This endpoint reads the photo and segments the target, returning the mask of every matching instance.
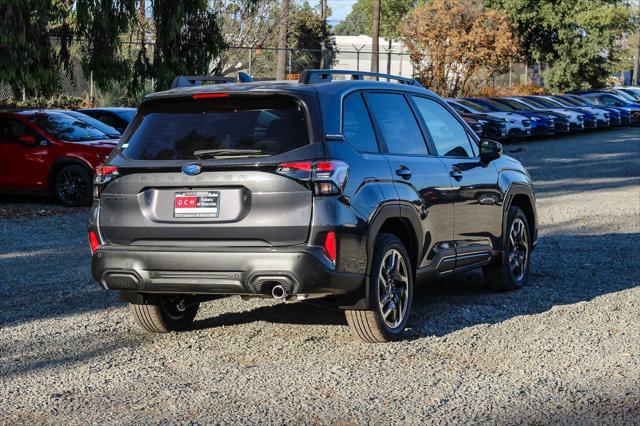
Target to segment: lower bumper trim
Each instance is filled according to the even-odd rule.
[[[152,293],[177,293],[223,295],[245,295],[270,294],[273,285],[283,285],[289,294],[348,294],[360,290],[365,282],[365,275],[335,271],[332,265],[323,256],[320,249],[309,248],[290,250],[272,248],[264,249],[260,248],[250,252],[237,250],[208,252],[198,251],[179,251],[156,248],[152,249],[127,248],[106,246],[97,250],[92,257],[92,273],[95,280],[107,289]]]

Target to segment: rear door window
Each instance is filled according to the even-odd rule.
[[[346,142],[358,151],[364,153],[378,153],[378,148],[376,138],[370,119],[369,114],[360,93],[349,96],[344,102],[343,125],[343,134]]]
[[[386,145],[388,152],[392,154],[408,155],[428,155],[426,144],[415,117],[406,99],[401,94],[387,93],[377,93],[373,92],[367,94],[366,99],[379,131]]]
[[[134,130],[122,143],[122,152],[126,157],[136,160],[188,160],[197,159],[196,151],[220,150],[229,152],[243,150],[248,152],[243,157],[264,156],[281,154],[309,144],[305,110],[295,98],[280,95],[256,96],[232,95],[228,98],[206,99],[173,99],[152,103],[142,108],[139,117],[134,120]]]
[[[467,132],[461,123],[446,109],[441,105],[433,100],[417,96],[412,97],[427,127],[432,140],[439,156],[456,157],[474,157],[475,155]]]

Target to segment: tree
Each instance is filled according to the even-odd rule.
[[[403,17],[417,5],[418,0],[358,0],[354,5],[352,10],[342,23],[336,26],[336,34],[341,35],[350,35],[371,34],[373,30],[373,25],[374,7],[377,2],[381,2],[380,13],[380,37],[396,39],[400,36],[399,25]]]
[[[545,84],[553,91],[562,91],[581,88],[603,86],[610,73],[610,65],[618,60],[621,52],[623,35],[632,29],[633,22],[630,8],[626,0],[487,0],[488,5],[503,11],[511,17],[515,30],[521,39],[525,56],[529,64],[534,61],[548,64],[544,73]]]
[[[95,72],[95,80],[102,85],[106,80],[121,79],[130,74],[124,70],[122,59],[117,55],[121,45],[119,39],[120,33],[128,28],[127,18],[135,14],[135,0],[105,0],[99,4],[90,0],[4,0],[0,6],[0,81],[11,86],[15,93],[24,89],[27,94],[49,95],[59,88],[59,72],[70,70],[70,55],[72,41],[76,38],[83,40],[83,67],[86,73]]]
[[[417,77],[428,87],[443,96],[448,97],[460,94],[467,86],[470,80],[482,73],[486,79],[507,70],[509,65],[518,54],[518,40],[513,36],[510,21],[503,13],[492,10],[485,10],[479,5],[460,0],[434,0],[410,12],[401,28],[403,38],[409,50]]]
[[[323,20],[321,16],[318,16],[308,3],[304,2],[301,6],[294,8],[291,14],[288,36],[288,44],[292,49],[291,55],[292,73],[298,73],[305,69],[321,67],[321,50],[324,40],[325,52],[325,67],[329,68],[335,63],[336,53],[335,37],[329,32],[323,34]]]
[[[70,72],[70,54],[72,45],[79,46],[83,73],[92,75],[97,88],[108,88],[114,84],[127,84],[130,93],[139,92],[147,78],[156,78],[156,89],[166,89],[175,76],[181,74],[206,74],[212,71],[211,64],[228,46],[220,28],[218,13],[224,5],[233,2],[250,11],[259,0],[228,0],[224,3],[207,0],[149,0],[152,12],[148,19],[140,11],[143,0],[4,0],[0,4],[0,55],[0,82],[10,85],[16,93],[23,89],[29,94],[49,95],[57,90],[60,72]],[[131,49],[136,38],[143,42],[147,26],[155,33],[153,53],[149,53],[144,42],[139,48]]]
[[[278,47],[277,61],[276,80],[284,80],[286,72],[286,60],[287,54],[286,47],[289,15],[290,9],[289,0],[281,0],[282,2],[279,28]]]
[[[254,75],[274,75],[275,51],[261,51],[261,47],[271,47],[276,45],[279,27],[280,7],[280,0],[263,0],[256,2],[249,0],[226,0],[221,7],[218,16],[222,32],[225,38],[227,45],[231,47],[223,52],[216,58],[213,68],[213,74],[220,75],[226,75],[240,70],[249,69],[249,62],[252,61],[251,70]],[[247,46],[256,47],[251,53],[245,49],[236,49],[232,47],[245,47]],[[261,52],[257,56],[256,52]]]
[[[156,88],[166,89],[177,75],[209,74],[209,66],[215,57],[221,53],[227,46],[218,24],[216,11],[209,8],[207,0],[186,0],[178,2],[171,0],[153,0],[153,17],[155,25],[155,40],[153,64],[153,75],[157,80]]]
[[[135,28],[139,18],[135,0],[107,0],[100,2],[88,0],[76,0],[75,5],[75,24],[72,28],[74,38],[80,40],[82,64],[85,74],[93,76],[94,83],[99,87],[105,88],[114,82],[126,82],[132,77],[131,62],[121,54],[122,50],[122,35]],[[66,42],[71,43],[71,37]]]
[[[381,4],[381,0],[374,0],[373,8],[372,13],[372,30],[371,34],[372,40],[371,65],[370,68],[371,72],[379,72],[379,47],[380,25]]]
[[[367,29],[367,23],[369,20],[368,16],[360,10],[355,10],[351,9],[353,10],[348,14],[344,20],[335,26],[334,31],[336,35],[341,35],[354,36],[371,33]]]

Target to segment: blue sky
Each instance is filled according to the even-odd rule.
[[[358,0],[329,0],[327,1],[329,9],[332,11],[332,15],[329,18],[329,23],[334,25],[343,20],[349,13],[353,5]],[[310,4],[315,7],[319,4],[319,0],[309,0]]]

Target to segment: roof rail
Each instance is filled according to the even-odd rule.
[[[221,76],[177,76],[173,81],[170,88],[191,87],[204,85],[205,82],[210,82],[213,84],[219,84],[235,82],[250,82],[254,81],[249,75],[243,72],[239,72],[236,78]]]
[[[412,78],[405,77],[387,74],[362,71],[340,70],[314,69],[309,69],[302,72],[299,79],[299,83],[306,84],[325,82],[330,82],[333,80],[332,75],[349,75],[352,80],[364,80],[364,77],[373,77],[396,81],[401,84],[423,87],[419,82]]]

